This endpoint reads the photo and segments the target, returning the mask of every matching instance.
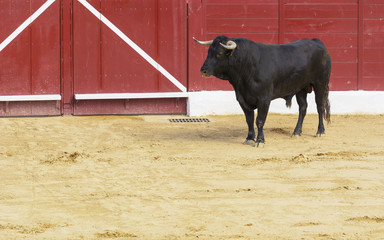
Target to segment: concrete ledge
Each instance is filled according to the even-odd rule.
[[[384,91],[331,91],[329,97],[331,108],[331,114],[354,114],[358,113],[365,114],[384,114]],[[193,116],[214,115],[241,114],[243,113],[235,97],[234,91],[203,91],[199,92],[189,92],[188,115]],[[291,109],[286,108],[284,99],[276,99],[271,102],[270,112],[277,113],[298,113],[298,106],[295,97],[292,100],[292,105]],[[317,113],[317,112],[314,94],[313,92],[307,96],[308,106],[307,113]]]

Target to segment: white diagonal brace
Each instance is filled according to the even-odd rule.
[[[55,0],[47,0],[41,7],[26,20],[10,35],[0,44],[0,52],[10,43],[26,28],[43,13]]]
[[[139,54],[149,63],[169,80],[178,88],[183,92],[187,91],[186,87],[182,84],[166,70],[152,58],[143,50],[136,44],[110,21],[85,0],[77,0],[85,7],[94,15],[107,26],[125,42]]]

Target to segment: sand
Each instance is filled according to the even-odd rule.
[[[266,143],[263,148],[255,148],[241,144],[248,133],[244,116],[207,116],[209,123],[170,123],[168,119],[186,117],[182,116],[101,116],[79,117],[15,118],[0,118],[0,239],[51,239],[55,240],[108,239],[384,239],[384,115],[331,115],[332,124],[326,126],[326,134],[321,137],[315,137],[317,126],[317,115],[308,115],[304,121],[302,137],[291,137],[298,115],[284,115],[270,114],[265,125],[265,135]]]

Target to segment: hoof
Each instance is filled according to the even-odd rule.
[[[255,141],[250,139],[246,139],[243,143],[244,145],[248,145],[254,147],[256,146],[256,142]]]
[[[300,137],[301,135],[301,133],[294,133],[291,135],[291,139],[292,138]]]
[[[316,133],[316,137],[320,137],[325,134],[325,131],[319,131]]]
[[[256,147],[261,148],[263,148],[265,143],[264,139],[257,139],[256,142]]]
[[[301,130],[297,130],[295,129],[291,137],[297,136],[301,136],[302,131]]]

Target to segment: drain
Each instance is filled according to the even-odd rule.
[[[177,119],[170,119],[168,120],[172,123],[188,123],[205,122],[210,122],[210,120],[206,118],[179,118]]]

